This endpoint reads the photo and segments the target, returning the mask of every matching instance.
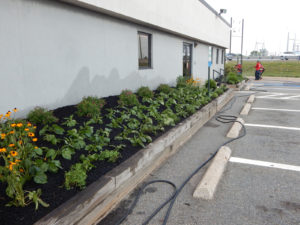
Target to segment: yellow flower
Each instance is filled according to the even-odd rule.
[[[25,128],[25,131],[29,131],[29,128]]]
[[[35,142],[39,139],[36,138],[33,138],[32,141]]]
[[[16,112],[19,110],[16,108],[14,108],[13,111]]]
[[[6,148],[0,148],[0,152],[6,152]]]
[[[6,118],[9,118],[11,113],[9,110],[5,115]]]
[[[14,123],[10,125],[12,126],[10,127],[16,127],[18,125]]]
[[[13,165],[17,165],[16,164],[15,162],[8,162],[10,163],[9,168],[9,170],[12,170],[13,169]]]
[[[3,114],[0,114],[0,120],[3,116]]]
[[[22,174],[24,171],[21,167],[19,170]]]
[[[13,156],[14,157],[18,155],[18,152],[16,151],[12,151],[10,152],[11,156]]]
[[[35,126],[32,128],[36,129],[38,127]]]
[[[14,144],[9,144],[9,147],[14,147],[16,145]]]
[[[29,137],[34,137],[35,135],[35,134],[31,132],[29,133],[28,134]]]
[[[16,160],[14,161],[16,162],[20,162],[22,161],[18,159]]]
[[[36,147],[35,145],[34,149],[38,149],[37,145]]]
[[[19,142],[20,145],[23,143],[21,139]]]
[[[6,134],[4,133],[1,134],[1,139],[5,139]]]
[[[14,134],[16,132],[14,131],[10,131],[9,134]]]
[[[31,127],[32,125],[29,121],[27,124],[28,127]]]
[[[24,125],[22,123],[18,123],[17,126],[18,127],[22,127]]]

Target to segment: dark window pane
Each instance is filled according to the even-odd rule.
[[[139,68],[150,68],[151,66],[151,36],[150,34],[142,33],[138,33],[139,49]]]

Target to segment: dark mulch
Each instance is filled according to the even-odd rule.
[[[81,191],[78,189],[67,190],[62,186],[64,182],[64,174],[74,162],[79,161],[79,157],[85,150],[76,152],[76,154],[72,156],[72,161],[66,160],[62,158],[58,158],[61,162],[63,169],[56,173],[48,173],[48,183],[40,186],[33,182],[26,183],[24,190],[34,190],[38,188],[42,188],[42,194],[41,198],[50,205],[47,209],[40,205],[39,209],[35,212],[34,204],[30,204],[29,206],[24,208],[10,207],[6,207],[5,204],[9,202],[10,199],[6,196],[5,191],[6,185],[0,183],[0,213],[1,219],[0,224],[5,225],[27,225],[32,224]],[[88,185],[95,181],[121,163],[133,155],[138,151],[142,149],[141,147],[134,147],[128,143],[127,144],[126,148],[121,152],[122,156],[117,162],[113,163],[102,161],[95,163],[96,167],[88,173],[87,185]],[[73,114],[74,114],[74,118],[78,123],[77,128],[89,119],[76,117],[76,109],[75,105],[72,105],[59,108],[53,111],[54,115],[59,119],[59,123],[63,121],[63,119]],[[103,113],[103,118],[105,118],[105,113],[107,108],[113,108],[117,106],[118,96],[112,96],[105,98],[106,104],[102,111]],[[39,139],[37,146],[44,146],[56,148],[50,144]],[[95,125],[94,130],[100,127],[103,127],[110,122],[108,119],[104,119],[102,125]],[[170,129],[172,127],[166,127],[164,132],[159,133],[151,138],[154,140]],[[111,132],[112,137],[121,130],[115,130]],[[119,144],[111,138],[113,144]],[[37,133],[42,127],[37,126]]]

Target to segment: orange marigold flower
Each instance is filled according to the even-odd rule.
[[[16,145],[14,144],[9,144],[9,147],[14,147]]]
[[[0,148],[0,152],[6,152],[6,148]]]
[[[14,108],[13,111],[16,112],[19,110],[16,108]]]
[[[9,134],[14,134],[16,132],[14,131],[10,131]]]
[[[17,126],[18,127],[22,127],[24,125],[22,123],[18,123]]]
[[[35,134],[31,132],[29,133],[28,134],[29,137],[34,137],[35,135]]]
[[[6,134],[4,133],[1,134],[1,139],[5,139]]]
[[[33,138],[32,141],[35,142],[39,139],[36,138]]]
[[[28,127],[31,127],[32,125],[29,121],[27,124]]]
[[[11,127],[16,127],[18,125],[14,123],[13,124],[12,122]]]
[[[13,156],[14,157],[18,155],[18,152],[16,151],[12,151],[10,152],[11,156]]]
[[[25,131],[29,131],[29,128],[25,128]]]

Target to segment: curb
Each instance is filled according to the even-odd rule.
[[[247,101],[247,103],[253,103],[255,99],[255,95],[250,95],[250,96]]]
[[[180,123],[131,157],[90,185],[85,189],[38,221],[33,225],[68,225],[72,224],[81,225],[86,225],[95,224],[102,220],[118,203],[140,183],[155,169],[159,167],[161,163],[176,152],[180,146],[190,139],[202,126],[214,116],[216,112],[227,104],[231,100],[234,95],[234,91],[230,89],[221,96],[208,104],[191,116]]]
[[[237,121],[240,121],[238,122],[234,122],[234,123],[231,128],[227,134],[227,137],[232,138],[237,138],[242,127],[242,126],[239,122],[241,122],[243,124],[245,123],[243,119],[241,118],[237,118]]]
[[[250,103],[246,103],[243,108],[241,112],[240,111],[240,115],[248,115],[249,112],[251,108],[251,104]]]
[[[235,85],[233,85],[227,84],[227,88],[228,86],[229,88],[234,90],[235,91],[240,91],[241,90],[245,87],[246,83],[244,79],[243,81]]]
[[[195,198],[199,198],[207,200],[209,200],[213,199],[214,194],[217,188],[219,181],[220,181],[229,159],[231,154],[231,152],[230,148],[226,146],[222,146],[217,153],[202,179],[201,180],[193,194],[194,199]]]

